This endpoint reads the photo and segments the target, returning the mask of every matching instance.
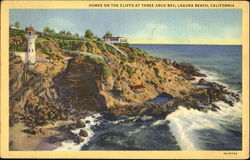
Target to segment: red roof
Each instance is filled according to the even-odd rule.
[[[142,85],[135,85],[137,86],[132,86],[133,89],[139,89],[146,88]]]
[[[26,31],[30,31],[34,32],[35,30],[34,31],[33,27],[30,27],[26,28]]]

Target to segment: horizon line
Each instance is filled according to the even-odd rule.
[[[241,45],[241,46],[244,44],[188,44],[182,43],[184,44],[178,43],[179,44],[175,43],[128,43],[131,44],[148,45]]]

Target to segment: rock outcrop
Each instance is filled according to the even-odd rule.
[[[188,108],[194,108],[203,111],[211,110],[215,111],[220,108],[214,104],[220,100],[233,106],[234,102],[239,100],[239,96],[236,94],[227,90],[224,86],[201,79],[196,85],[191,81],[198,77],[207,77],[194,66],[188,63],[180,63],[172,62],[168,59],[155,58],[147,55],[145,51],[122,44],[117,44],[115,48],[100,41],[78,42],[75,48],[81,51],[88,52],[88,56],[84,55],[63,52],[64,46],[64,42],[52,37],[47,37],[43,35],[44,41],[38,43],[37,54],[40,58],[45,58],[50,61],[46,63],[38,62],[33,65],[26,66],[16,57],[10,57],[10,118],[11,125],[21,120],[31,128],[58,120],[65,120],[69,118],[76,119],[84,114],[90,114],[98,112],[109,111],[117,115],[123,114],[132,115],[148,115],[159,116],[166,115],[174,111],[181,105]],[[154,103],[148,101],[158,96],[161,92],[171,95],[171,100],[164,104]],[[66,126],[68,127],[59,129],[66,130],[77,128],[84,128],[84,124],[79,121],[76,125]],[[82,140],[74,135],[70,135],[71,139],[75,139],[75,143],[80,143]],[[86,136],[86,133],[82,130],[81,135]],[[19,96],[15,95],[19,92]]]

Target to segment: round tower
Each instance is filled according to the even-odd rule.
[[[34,64],[36,61],[35,45],[35,41],[37,38],[36,32],[35,31],[32,27],[28,27],[27,29],[26,27],[26,33],[25,37],[27,38],[28,42],[27,52],[25,58],[26,63],[30,62],[30,63]]]

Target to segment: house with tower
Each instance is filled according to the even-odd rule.
[[[27,38],[27,43],[28,41],[27,46],[28,44],[27,49],[27,51],[25,55],[25,63],[29,63],[34,64],[36,61],[35,43],[36,40],[38,36],[37,37],[36,32],[32,27],[28,27],[27,29],[26,27],[26,33],[25,37]]]

